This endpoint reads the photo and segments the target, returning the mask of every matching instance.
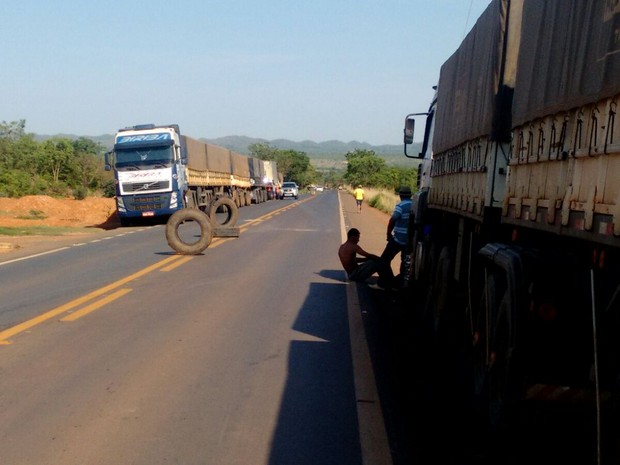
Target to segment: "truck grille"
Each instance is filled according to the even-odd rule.
[[[164,194],[162,195],[146,195],[130,197],[125,198],[125,206],[130,211],[151,211],[169,207],[169,194]]]
[[[122,183],[123,192],[129,193],[134,192],[146,191],[151,190],[158,190],[169,189],[170,185],[169,181],[165,180],[163,181],[148,183],[142,183],[138,182],[134,183]]]

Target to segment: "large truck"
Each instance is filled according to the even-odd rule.
[[[256,203],[260,203],[268,200],[272,200],[276,198],[276,192],[281,185],[281,181],[277,171],[277,166],[275,161],[268,161],[250,157],[248,161],[250,169],[251,189],[251,202]]]
[[[114,171],[116,188],[117,213],[122,225],[126,225],[140,218],[168,217],[177,211],[186,207],[198,208],[208,214],[227,203],[219,199],[229,199],[239,208],[251,204],[253,196],[256,203],[269,199],[266,184],[256,185],[251,176],[251,168],[264,171],[263,165],[276,163],[251,158],[222,147],[196,140],[181,134],[178,125],[162,125],[146,124],[121,129],[116,133],[113,151],[106,154],[106,169]]]
[[[593,416],[592,439],[599,463],[618,463],[618,440],[620,376],[620,122],[616,117],[620,93],[620,4],[601,0],[493,0],[451,57],[441,67],[439,80],[429,110],[405,116],[405,156],[421,159],[411,214],[408,297],[427,319],[435,344],[445,344],[465,336],[471,371],[471,389],[489,429],[508,432],[525,401],[583,403]],[[407,146],[415,140],[416,125],[422,133],[420,154],[408,153]]]

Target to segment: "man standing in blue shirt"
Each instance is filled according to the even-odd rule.
[[[404,186],[399,189],[400,202],[395,207],[387,226],[387,244],[381,256],[382,260],[389,265],[397,254],[401,252],[401,258],[407,246],[409,221],[412,204],[411,198],[412,192],[409,186]],[[402,265],[401,267],[401,275],[402,273]]]

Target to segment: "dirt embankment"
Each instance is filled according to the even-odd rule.
[[[115,209],[115,199],[107,198],[92,197],[82,200],[53,198],[48,196],[38,195],[19,198],[0,198],[0,227],[25,228],[41,226],[71,228],[62,234],[69,235],[84,235],[108,229],[113,229],[120,226]],[[46,242],[54,242],[65,236],[38,234],[36,235],[27,234],[21,235],[0,235],[0,253],[4,253],[27,248]]]
[[[18,198],[0,198],[0,227],[9,227],[47,226],[62,227],[73,227],[77,228],[92,227],[106,229],[117,226],[118,222],[115,211],[115,198],[90,197],[83,200],[67,199],[59,199],[41,195]]]

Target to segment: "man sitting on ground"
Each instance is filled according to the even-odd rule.
[[[377,284],[381,287],[387,287],[387,283],[390,282],[390,275],[391,271],[380,258],[379,256],[366,252],[359,244],[361,232],[356,228],[351,228],[347,233],[347,241],[340,246],[338,254],[343,267],[347,274],[349,280],[359,282],[364,282],[375,273],[379,273],[379,280]]]

